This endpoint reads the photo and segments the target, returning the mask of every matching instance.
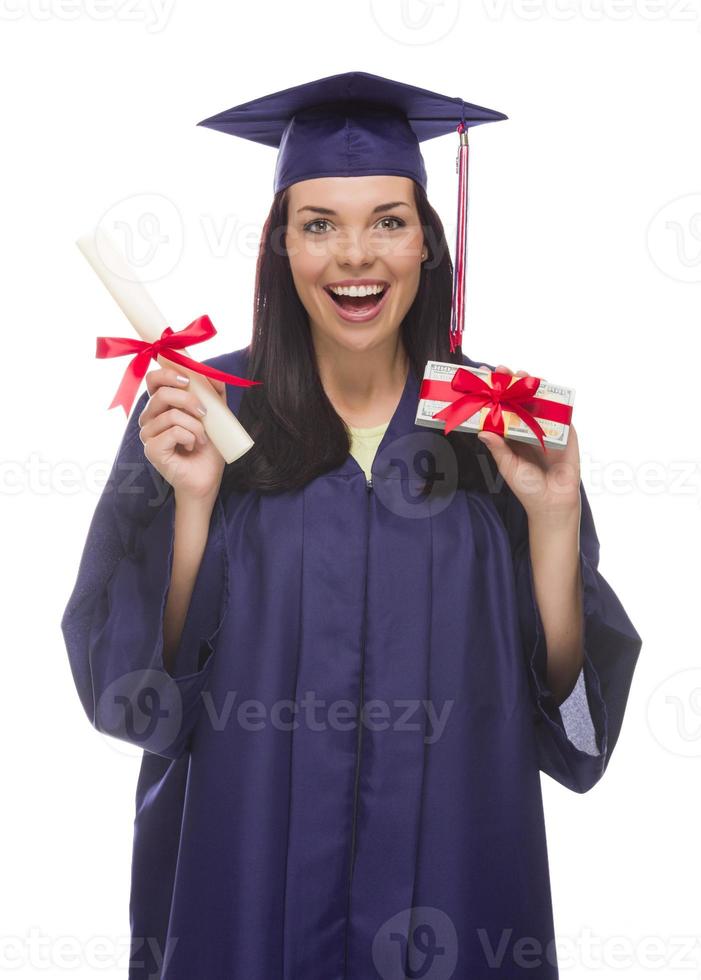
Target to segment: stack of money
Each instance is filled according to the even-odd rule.
[[[503,410],[504,437],[529,444],[540,445],[537,435],[516,413]],[[545,448],[564,449],[568,439],[569,425],[539,417],[537,411],[531,411],[543,430]],[[418,404],[415,424],[440,429],[445,428],[445,420],[432,417],[451,402],[420,397]],[[551,383],[541,378],[539,388],[533,397],[572,407],[574,402],[575,389]],[[428,360],[424,373],[424,381],[444,382],[449,385],[459,365]],[[487,404],[455,427],[455,431],[473,433],[480,432],[491,406]],[[490,385],[492,371],[472,367],[462,366]],[[456,398],[462,396],[456,391]]]

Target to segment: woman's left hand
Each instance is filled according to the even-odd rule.
[[[540,444],[533,445],[506,439],[492,432],[481,432],[478,436],[488,447],[503,478],[523,506],[529,519],[544,525],[556,526],[563,522],[568,522],[580,513],[580,464],[578,440],[574,425],[570,424],[568,441],[564,450],[550,450],[545,454]],[[504,365],[498,365],[496,370],[523,377],[529,373],[522,370],[514,372]],[[490,370],[486,365],[481,365],[481,369]]]

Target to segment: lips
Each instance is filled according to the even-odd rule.
[[[366,322],[374,318],[379,314],[385,303],[389,292],[391,288],[388,284],[383,282],[384,290],[380,293],[363,296],[337,295],[329,286],[324,286],[324,291],[329,298],[339,316],[349,322]],[[349,282],[333,284],[347,286]]]

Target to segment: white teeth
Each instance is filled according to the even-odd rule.
[[[356,297],[362,297],[370,295],[375,295],[382,292],[386,288],[382,285],[363,285],[357,286],[353,285],[351,286],[333,286],[329,287],[336,295]]]

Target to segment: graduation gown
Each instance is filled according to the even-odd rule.
[[[581,794],[601,780],[617,742],[641,640],[616,595],[598,570],[599,544],[583,485],[580,548],[584,590],[585,662],[572,696],[558,709],[547,685],[544,633],[534,595],[525,512],[505,483],[499,493],[457,490],[412,509],[425,479],[402,453],[402,436],[445,440],[443,433],[414,425],[420,380],[411,372],[375,458],[371,485],[354,457],[293,493],[235,493],[218,499],[171,676],[163,667],[162,622],[172,559],[174,504],[172,491],[144,456],[136,421],[149,395],[144,392],[131,414],[110,477],[93,515],[75,584],[61,623],[77,692],[92,726],[144,749],[136,791],[130,912],[132,939],[129,980],[394,980],[398,978],[558,978],[540,773]],[[245,374],[247,347],[206,361],[232,374]],[[243,389],[227,386],[228,405],[237,412]]]

